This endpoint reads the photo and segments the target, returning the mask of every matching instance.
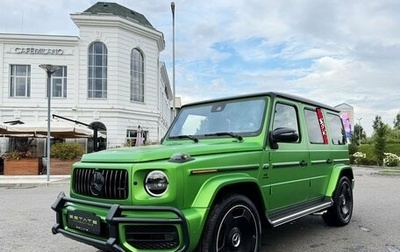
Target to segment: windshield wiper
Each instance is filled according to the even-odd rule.
[[[243,137],[237,134],[230,132],[219,132],[215,133],[205,134],[205,136],[230,136],[234,138],[236,138],[240,141],[244,140],[243,139]]]
[[[184,139],[186,138],[192,140],[196,143],[198,142],[198,139],[197,138],[192,136],[193,135],[179,135],[177,136],[172,136],[168,138],[171,139]]]

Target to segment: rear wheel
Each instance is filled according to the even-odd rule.
[[[339,182],[334,194],[333,201],[334,199],[334,205],[328,209],[328,211],[322,216],[324,220],[328,225],[333,226],[342,226],[347,225],[350,221],[352,216],[353,208],[353,196],[352,187],[350,181],[347,177],[342,177]]]
[[[198,249],[198,251],[205,252],[223,252],[236,251],[240,252],[259,251],[261,242],[261,231],[260,218],[257,210],[251,200],[242,195],[235,194],[229,196],[214,206],[207,221]]]

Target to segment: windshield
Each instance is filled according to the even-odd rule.
[[[183,138],[185,135],[187,138],[195,136],[197,138],[215,136],[228,136],[220,133],[233,133],[237,135],[246,136],[257,135],[260,133],[265,112],[265,98],[258,98],[250,100],[248,99],[226,101],[215,103],[203,104],[195,106],[185,107],[183,108],[171,129],[168,138]]]

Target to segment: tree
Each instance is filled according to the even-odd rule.
[[[388,131],[390,128],[388,125],[383,123],[381,118],[380,116],[376,116],[374,121],[373,122],[374,135],[373,137],[374,147],[374,151],[377,159],[378,165],[382,166],[383,164],[384,155],[386,146],[386,138]]]
[[[394,124],[394,129],[399,130],[400,130],[400,111],[396,116],[393,122]]]
[[[400,129],[389,129],[389,131],[387,133],[387,143],[400,143]]]
[[[353,133],[352,135],[351,142],[357,144],[361,144],[361,141],[364,139],[366,139],[366,135],[365,131],[360,124],[355,124]]]

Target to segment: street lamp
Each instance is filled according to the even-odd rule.
[[[359,130],[359,144],[361,144],[361,136],[362,132],[361,123],[360,123],[363,117],[361,117],[356,120],[358,120]]]
[[[60,68],[60,66],[48,64],[42,64],[38,66],[45,70],[47,74],[47,101],[48,99],[47,108],[47,137],[46,141],[47,145],[47,159],[46,163],[47,177],[47,181],[51,180],[50,179],[50,143],[51,135],[50,137],[51,129],[51,125],[50,123],[51,117],[50,113],[51,109],[51,78],[52,74]]]
[[[175,98],[176,94],[175,87],[175,3],[173,2],[171,2],[172,19],[173,25],[172,23],[173,29],[173,119],[176,115],[176,109]]]

